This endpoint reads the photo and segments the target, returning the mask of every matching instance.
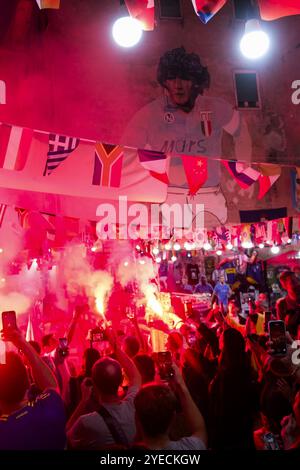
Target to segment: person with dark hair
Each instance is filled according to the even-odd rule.
[[[81,385],[85,378],[91,378],[92,374],[92,368],[96,361],[100,359],[100,354],[98,350],[93,348],[87,348],[84,352],[83,357],[82,372],[76,377],[70,377],[69,382],[69,388],[68,413],[69,417],[73,413],[78,404],[81,400],[82,396],[81,391]],[[97,407],[97,401],[93,393],[90,398],[90,399],[86,401],[86,405],[84,410],[81,411],[85,414],[94,411]]]
[[[121,350],[111,332],[107,332],[111,344],[114,350],[114,360],[110,357],[105,357],[98,360],[94,365],[92,369],[92,384],[85,381],[82,385],[82,399],[74,413],[79,418],[74,422],[74,415],[71,419],[67,426],[68,430],[68,440],[71,447],[77,449],[96,450],[100,450],[104,448],[118,446],[126,447],[133,443],[135,435],[134,406],[133,402],[141,384],[141,377],[139,372],[132,360]],[[82,414],[80,411],[84,409],[86,400],[90,398],[92,392],[94,392],[98,400],[98,410],[88,414]],[[122,367],[128,379],[128,390],[125,398],[121,399],[118,392],[123,380]]]
[[[250,363],[250,359],[245,350],[245,342],[241,333],[235,329],[231,328],[225,329],[220,338],[220,346],[221,352],[219,358],[219,364],[217,372],[210,386],[209,394],[210,408],[210,430],[209,434],[210,442],[210,447],[214,450],[254,449],[253,434],[253,427],[255,414],[258,410],[258,390],[255,376]]]
[[[137,428],[142,438],[142,442],[146,448],[153,450],[202,450],[206,448],[207,437],[206,434],[206,427],[202,415],[193,401],[178,368],[173,364],[174,372],[174,377],[172,385],[176,388],[177,399],[170,386],[161,384],[147,384],[139,391],[135,399],[136,418]],[[185,418],[190,431],[190,436],[182,438],[176,441],[171,441],[169,435],[174,418],[178,407],[177,398],[178,398]]]
[[[232,105],[220,98],[210,96],[206,94],[210,84],[210,74],[198,55],[193,52],[187,52],[183,46],[165,52],[160,58],[157,71],[157,81],[161,85],[163,94],[139,110],[133,117],[127,127],[120,142],[127,147],[150,150],[163,153],[170,157],[169,179],[171,187],[176,187],[176,193],[186,195],[188,187],[180,153],[191,158],[199,156],[208,158],[201,170],[207,172],[207,178],[200,191],[202,198],[200,202],[205,205],[206,211],[210,211],[220,219],[225,221],[227,212],[225,199],[218,187],[220,183],[221,171],[220,162],[209,157],[222,156],[222,138],[223,130],[234,137],[236,154],[243,155],[243,160],[250,161],[251,157],[251,141],[247,126],[241,118],[239,113]],[[139,158],[134,150],[126,149],[124,156],[124,181],[131,182],[140,181],[146,171],[138,161],[143,152],[139,152]]]
[[[131,358],[134,358],[138,353],[140,349],[140,344],[138,340],[135,336],[126,336],[124,340],[124,350],[127,355]]]
[[[300,324],[300,283],[296,276],[294,272],[290,271],[283,271],[280,276],[280,283],[283,288],[287,291],[287,295],[277,301],[276,306],[277,318],[285,322],[286,328],[293,338],[296,339],[297,337],[298,328]]]
[[[0,450],[47,450],[52,449],[63,450],[66,442],[65,427],[65,415],[63,402],[58,392],[58,385],[54,375],[48,366],[44,363],[35,350],[22,336],[18,330],[2,333],[4,341],[12,342],[16,348],[22,352],[30,368],[31,374],[38,388],[42,392],[32,401],[28,402],[27,394],[30,384],[29,377],[25,366],[20,356],[12,352],[6,353],[6,364],[0,364]]]
[[[183,352],[184,343],[184,339],[182,334],[178,331],[171,331],[168,336],[166,344],[166,349],[171,352],[172,357],[174,362],[178,364],[179,365],[181,360],[181,356]]]
[[[214,290],[211,284],[207,282],[207,279],[205,275],[202,275],[200,279],[200,283],[195,286],[194,293],[204,294],[204,293],[213,295],[213,290]]]
[[[147,383],[153,382],[155,378],[155,364],[153,358],[145,354],[137,354],[134,358],[133,360],[141,375],[143,385]]]

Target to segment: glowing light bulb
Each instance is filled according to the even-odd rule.
[[[154,247],[152,251],[154,255],[158,255],[159,253],[159,249],[155,247],[155,249]]]
[[[280,250],[280,248],[278,246],[274,245],[271,247],[271,252],[274,254],[278,254]]]
[[[171,261],[174,262],[177,260],[177,257],[173,255],[171,258]]]
[[[115,41],[119,46],[129,48],[127,47],[132,47],[136,45],[140,40],[142,36],[142,30],[141,23],[137,20],[128,16],[126,17],[120,18],[117,20],[115,22],[112,29],[112,34]]]
[[[233,246],[230,242],[226,245],[226,249],[228,250],[232,250]]]
[[[268,36],[261,28],[260,22],[258,20],[253,19],[246,21],[245,29],[245,33],[240,42],[240,49],[242,53],[246,58],[251,59],[257,59],[261,57],[266,54],[268,50],[270,45],[270,41]]]
[[[212,245],[208,242],[205,242],[203,246],[203,249],[206,251],[208,251],[212,249]]]
[[[220,256],[222,255],[222,250],[217,250],[216,253],[219,257]]]
[[[181,248],[180,244],[176,242],[173,247],[175,251],[179,251]]]

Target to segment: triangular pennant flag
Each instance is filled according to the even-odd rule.
[[[145,169],[149,171],[150,175],[166,184],[169,184],[168,176],[166,172],[167,156],[163,153],[150,150],[146,150],[138,149],[138,155],[140,163]]]
[[[64,135],[54,134],[50,133],[49,136],[49,149],[48,149],[46,165],[44,171],[44,176],[49,175],[63,162],[67,159],[70,154],[78,147],[80,141],[78,138],[65,136]]]
[[[4,218],[5,214],[7,207],[8,206],[4,204],[0,204],[0,226],[1,228]]]
[[[192,0],[192,3],[195,11],[200,20],[205,24],[216,15],[221,8],[226,4],[227,0]]]
[[[95,155],[93,175],[92,180],[92,184],[97,186],[118,187],[120,186],[121,178],[123,155],[123,147],[111,145],[103,143],[97,142],[95,145]]]
[[[29,227],[28,220],[29,211],[26,209],[19,208],[15,208],[15,209],[17,213],[19,222],[21,227],[23,228],[27,228]]]
[[[260,15],[263,20],[272,21],[284,17],[294,15],[300,15],[300,4],[299,0],[258,0],[258,4],[260,11]]]
[[[258,179],[259,183],[259,190],[258,199],[261,200],[279,178],[281,174],[281,169],[279,165],[259,165],[259,168],[261,172],[261,174]]]
[[[26,333],[26,341],[34,341],[34,336],[33,327],[31,319],[31,315],[29,313],[28,320],[28,321]]]
[[[60,0],[36,0],[37,4],[38,5],[40,9],[59,9],[60,7]]]
[[[14,126],[8,124],[0,123],[0,167],[9,170],[15,170],[20,171],[24,169],[27,160],[34,133],[34,131],[30,129]]]
[[[195,195],[199,189],[206,182],[208,174],[207,169],[207,158],[203,157],[186,156],[182,156],[182,160],[187,180],[189,187],[190,195]]]
[[[125,0],[126,6],[131,17],[136,19],[140,21],[142,26],[142,29],[147,31],[154,29],[155,12],[154,5],[154,0]]]
[[[252,168],[241,162],[233,161],[222,161],[222,162],[229,172],[233,178],[234,178],[241,188],[246,189],[250,187],[255,181],[257,181],[260,176],[260,172],[259,172]]]

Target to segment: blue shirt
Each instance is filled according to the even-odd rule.
[[[228,299],[230,292],[230,287],[226,284],[217,283],[217,284],[215,287],[214,292],[216,295],[220,303],[224,304],[222,305],[227,305],[228,303]]]
[[[29,404],[18,410],[8,416],[4,415],[0,416],[0,450],[47,450],[52,449],[63,450],[65,446],[66,442],[65,426],[66,422],[63,400],[54,390],[50,390],[38,396],[34,403]]]
[[[195,291],[193,292],[202,294],[205,293],[212,294],[213,292],[213,286],[212,288],[211,284],[207,283],[204,285],[203,286],[200,282],[197,286],[196,284]]]

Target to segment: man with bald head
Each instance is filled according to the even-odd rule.
[[[90,396],[92,389],[99,402],[99,409],[92,413],[80,416],[68,432],[68,440],[71,447],[75,449],[96,450],[111,448],[118,446],[126,447],[133,443],[136,434],[135,419],[134,399],[141,385],[141,377],[139,372],[132,360],[123,352],[117,344],[114,344],[114,355],[116,359],[109,357],[105,357],[98,360],[94,365],[92,371],[92,385],[90,393],[86,390],[83,394],[82,401],[87,400]],[[119,396],[119,389],[123,381],[122,367],[128,379],[128,390],[124,399]],[[77,407],[84,406],[81,402]]]

